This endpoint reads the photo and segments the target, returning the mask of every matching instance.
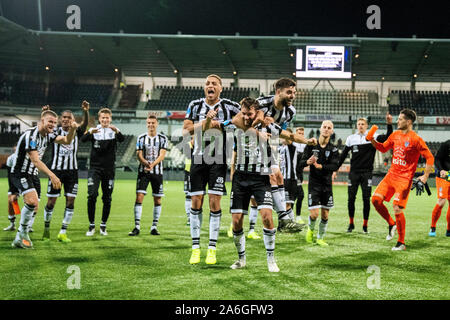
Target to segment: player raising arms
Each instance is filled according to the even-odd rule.
[[[190,168],[191,196],[190,227],[192,242],[192,250],[190,264],[196,264],[200,262],[200,232],[202,220],[202,207],[207,184],[210,211],[209,228],[209,243],[206,260],[206,264],[216,264],[216,246],[219,234],[220,222],[222,213],[220,203],[221,198],[225,190],[225,181],[227,168],[226,157],[226,133],[222,130],[207,130],[216,134],[207,138],[205,132],[209,127],[205,124],[215,120],[224,121],[232,119],[239,111],[239,104],[230,100],[219,98],[222,91],[222,79],[217,75],[212,74],[206,77],[204,88],[204,98],[191,101],[188,107],[183,126],[184,132],[194,136],[194,147],[192,155],[192,163]]]
[[[111,209],[112,194],[114,186],[115,168],[115,163],[117,148],[117,142],[123,142],[125,138],[117,127],[111,124],[112,118],[112,113],[110,109],[106,108],[101,108],[98,113],[98,117],[99,125],[90,129],[82,136],[81,141],[84,142],[90,141],[92,145],[90,155],[90,165],[88,173],[88,200],[87,204],[88,210],[88,216],[90,224],[86,236],[93,236],[95,232],[95,215],[96,203],[98,195],[98,189],[101,183],[103,205],[102,218],[100,226],[100,235],[107,236],[106,225]]]
[[[409,109],[403,109],[400,113],[397,122],[398,130],[392,133],[384,143],[378,143],[374,138],[370,139],[376,149],[384,153],[391,149],[393,150],[392,164],[387,174],[379,184],[376,189],[372,197],[372,203],[377,211],[389,224],[389,233],[386,239],[391,241],[396,228],[398,233],[398,242],[392,249],[393,251],[406,250],[405,241],[405,218],[403,210],[405,209],[419,157],[422,155],[426,160],[426,166],[424,174],[418,178],[421,183],[425,184],[433,168],[434,158],[423,139],[416,134],[412,129],[414,123],[416,119],[416,115],[414,111]],[[393,220],[383,202],[385,201],[389,202],[394,195],[393,207],[396,220]]]
[[[89,102],[83,101],[81,106],[83,111],[83,121],[76,131],[76,135],[71,143],[67,145],[53,144],[51,169],[60,180],[64,188],[66,203],[61,229],[57,237],[58,240],[64,243],[68,243],[72,241],[67,237],[67,228],[71,221],[74,213],[74,204],[78,189],[78,174],[77,155],[79,140],[84,133],[87,127],[89,119]],[[50,224],[52,217],[54,207],[57,199],[60,195],[62,189],[56,189],[52,187],[52,181],[48,180],[48,190],[47,194],[48,200],[44,210],[44,229],[43,240],[50,240]],[[56,129],[55,134],[62,136],[67,136],[72,124],[75,120],[73,113],[68,110],[62,112],[61,117],[61,126]]]
[[[431,230],[430,228],[429,236],[436,237],[436,225],[446,201],[447,200],[449,204],[446,217],[447,221],[447,229],[446,236],[450,238],[450,140],[448,140],[442,144],[438,150],[435,157],[436,177],[436,184],[438,200],[433,210],[432,215]]]
[[[164,195],[163,188],[163,161],[165,157],[168,146],[168,138],[164,135],[157,132],[158,122],[156,116],[150,114],[147,118],[147,132],[137,136],[136,153],[139,163],[138,174],[136,188],[136,197],[134,209],[135,221],[135,228],[128,234],[131,236],[137,236],[140,232],[140,223],[142,212],[142,204],[147,191],[148,184],[151,183],[152,187],[152,193],[154,202],[153,215],[153,222],[150,230],[150,234],[155,235],[160,235],[157,226],[161,213],[161,199]]]
[[[21,135],[17,144],[16,152],[16,157],[11,170],[13,184],[19,191],[23,197],[24,203],[21,213],[20,225],[17,232],[15,239],[12,244],[13,247],[22,248],[32,248],[32,243],[29,237],[27,228],[34,212],[38,205],[41,191],[38,170],[42,171],[51,179],[53,189],[61,189],[61,183],[59,179],[41,160],[44,153],[49,144],[54,142],[60,144],[70,144],[75,135],[77,124],[73,122],[67,135],[63,136],[57,135],[54,131],[57,124],[57,114],[50,110],[46,110],[41,113],[40,120],[37,126],[27,130]]]

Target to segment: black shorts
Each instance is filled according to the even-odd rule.
[[[78,190],[78,170],[55,170],[54,173],[60,180],[63,187],[64,185],[64,195],[70,197],[76,197]],[[47,197],[59,197],[62,189],[54,189],[52,185],[50,178],[48,181]]]
[[[232,189],[230,199],[230,213],[248,213],[248,208],[252,194],[257,204],[258,210],[266,208],[272,210],[273,206],[270,179],[268,175],[248,174],[237,171],[234,174],[232,182]]]
[[[296,201],[300,194],[300,188],[302,188],[301,181],[299,180],[290,179],[288,180],[284,180],[285,198],[286,203],[291,203],[292,205]]]
[[[328,184],[318,183],[313,181],[309,181],[308,186],[308,209],[315,209],[319,208],[330,209],[334,207],[334,203],[332,189],[332,185]]]
[[[190,195],[191,185],[190,177],[190,173],[188,171],[184,171],[185,175],[184,176],[184,192],[186,195]]]
[[[208,185],[208,194],[225,195],[226,193],[225,183],[227,168],[227,164],[214,164],[210,165],[204,164],[192,164],[190,170],[190,177],[191,187],[190,194],[191,196],[200,195],[204,195],[206,192],[206,185]]]
[[[147,188],[149,183],[151,183],[152,189],[152,196],[157,197],[162,197],[164,196],[163,187],[163,175],[148,173],[143,172],[139,172],[138,174],[136,186],[136,193],[140,193],[147,194]]]
[[[9,171],[8,174],[8,195],[19,195],[20,193],[16,186],[14,186],[12,179],[12,175]]]
[[[14,187],[18,190],[21,195],[24,195],[34,190],[36,191],[39,199],[41,194],[41,189],[40,180],[38,175],[32,175],[21,173],[17,174],[12,174],[11,177],[12,182]]]

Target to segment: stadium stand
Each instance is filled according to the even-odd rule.
[[[155,90],[161,90],[160,100],[150,100],[147,102],[146,109],[151,110],[164,110],[168,109],[173,110],[186,110],[187,107],[190,101],[197,99],[204,96],[203,87],[195,87],[189,86],[185,87],[181,86],[180,87],[174,86],[157,86]],[[252,88],[223,88],[221,97],[235,101],[239,101],[244,97],[253,95],[256,98],[259,94],[258,89]]]
[[[18,140],[20,136],[20,134],[11,132],[2,132],[4,133],[0,133],[0,147],[10,147],[16,145]]]
[[[122,95],[121,99],[119,103],[119,108],[125,108],[130,109],[135,108],[139,100],[140,95],[142,94],[142,87],[137,85],[127,85],[125,88],[121,89],[122,93]]]
[[[450,92],[446,91],[418,91],[396,90],[390,92],[389,101],[389,109],[391,113],[397,113],[404,108],[411,108],[415,110],[418,115],[429,116],[448,116],[450,113]]]
[[[45,104],[49,104],[53,106],[67,106],[78,105],[83,100],[89,101],[93,107],[99,107],[105,105],[112,91],[112,85],[86,84],[62,83],[51,83],[48,87],[48,92],[46,95],[46,85],[44,82],[16,81],[8,81],[10,82],[2,84],[2,88],[8,88],[9,91],[1,90],[8,93],[2,94],[2,101],[7,100],[13,104],[30,105],[36,105],[40,106]]]
[[[378,103],[378,94],[373,91],[330,90],[320,90],[298,89],[294,103],[294,105],[298,113],[305,114],[309,114],[313,113],[320,114],[356,114],[379,115],[382,113]]]

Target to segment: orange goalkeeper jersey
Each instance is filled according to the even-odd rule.
[[[427,165],[434,165],[434,158],[423,139],[412,130],[405,134],[400,130],[395,130],[384,143],[376,143],[376,149],[384,153],[391,149],[393,149],[392,163],[388,173],[394,176],[405,179],[411,180],[414,176],[420,155],[422,155],[426,160]]]

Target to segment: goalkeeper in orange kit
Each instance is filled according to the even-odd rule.
[[[414,111],[409,109],[403,109],[400,113],[397,122],[398,130],[392,133],[384,143],[379,143],[372,139],[371,141],[375,148],[384,153],[393,148],[393,153],[392,164],[387,174],[377,187],[372,197],[372,203],[377,211],[389,224],[389,233],[386,239],[391,240],[394,235],[396,229],[398,233],[398,242],[392,249],[393,251],[406,250],[405,241],[405,218],[403,210],[406,206],[411,187],[416,188],[419,195],[426,184],[429,174],[433,171],[434,158],[423,139],[412,130],[413,124],[416,119],[416,115]],[[421,155],[426,159],[426,166],[424,174],[415,181],[413,186],[413,179],[419,159]],[[385,201],[389,202],[394,196],[393,206],[395,217],[395,222],[392,218],[383,202]]]

